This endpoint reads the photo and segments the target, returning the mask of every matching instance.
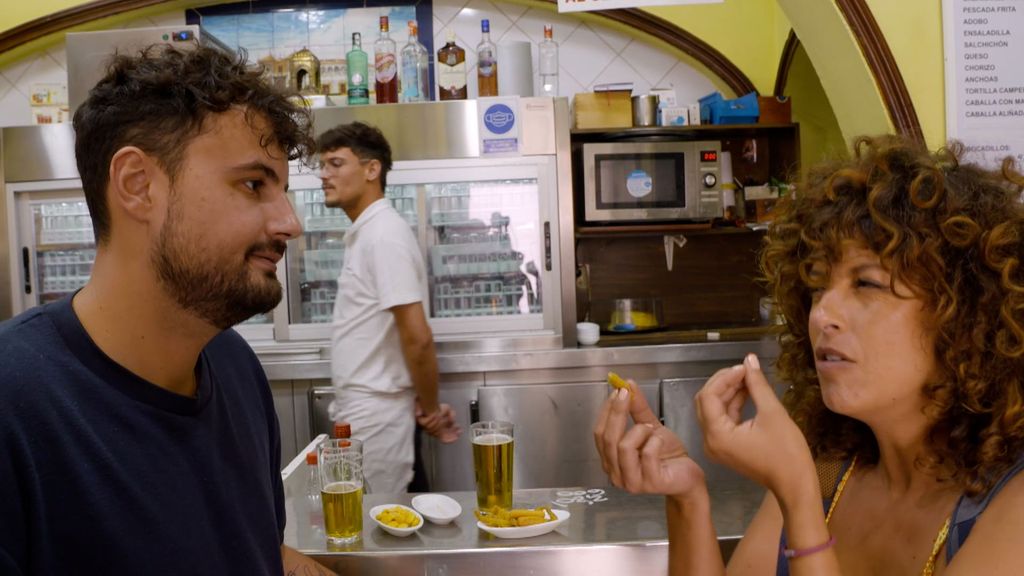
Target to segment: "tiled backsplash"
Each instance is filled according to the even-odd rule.
[[[699,71],[653,43],[630,36],[614,29],[549,10],[516,4],[483,0],[433,0],[434,49],[444,44],[445,30],[450,27],[455,31],[459,43],[467,51],[469,97],[476,97],[475,68],[476,56],[474,50],[480,39],[480,19],[490,19],[492,41],[498,44],[517,41],[529,41],[533,46],[534,85],[539,86],[536,45],[543,39],[544,24],[553,25],[554,39],[559,45],[559,94],[571,98],[575,93],[588,91],[596,84],[611,82],[634,82],[634,93],[643,93],[654,87],[674,87],[680,102],[694,101],[715,89],[713,82]],[[0,126],[32,124],[30,97],[33,86],[40,84],[67,83],[65,47],[63,43],[0,70]],[[181,9],[125,23],[124,28],[173,25],[183,25],[186,17]],[[405,39],[404,28],[392,25],[392,35],[401,47]],[[363,47],[373,46],[370,38]]]

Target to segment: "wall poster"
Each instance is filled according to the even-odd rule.
[[[959,140],[968,147],[968,160],[996,168],[1007,155],[1016,158],[1018,170],[1024,169],[1024,67],[1021,56],[1024,52],[1024,0],[943,0],[947,138]]]

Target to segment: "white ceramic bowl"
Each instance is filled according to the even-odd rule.
[[[577,339],[579,344],[588,346],[596,344],[600,338],[600,328],[598,324],[590,322],[581,322],[577,324]]]
[[[412,506],[425,518],[435,524],[443,525],[449,523],[460,515],[462,511],[461,505],[455,500],[443,494],[432,494],[422,494],[415,496],[412,500]]]
[[[389,533],[396,536],[403,537],[411,535],[423,526],[423,517],[413,509],[400,504],[385,504],[376,506],[370,509],[370,516],[373,521],[384,530]],[[384,510],[395,507],[401,508],[411,512],[416,518],[418,523],[415,526],[407,528],[396,528],[383,523],[377,520],[377,516]]]

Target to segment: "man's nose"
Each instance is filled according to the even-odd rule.
[[[287,195],[282,194],[270,205],[270,214],[268,225],[272,237],[285,240],[295,238],[302,234],[303,230],[292,203]]]

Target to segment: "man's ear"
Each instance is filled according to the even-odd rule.
[[[127,146],[116,151],[111,159],[109,173],[110,204],[118,206],[130,218],[142,221],[147,221],[154,206],[153,190],[154,178],[160,172],[153,158],[137,147]]]
[[[380,179],[381,171],[381,162],[376,159],[370,159],[366,164],[365,174],[367,180],[371,181]]]

